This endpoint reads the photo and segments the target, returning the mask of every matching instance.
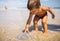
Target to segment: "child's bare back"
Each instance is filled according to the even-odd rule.
[[[47,15],[47,11],[51,13],[49,14],[52,14],[52,18],[54,18],[54,14],[51,9],[51,8],[44,6],[40,6],[39,8],[35,8],[34,10],[34,7],[31,11],[31,13],[36,15],[40,17],[42,17],[46,15]]]

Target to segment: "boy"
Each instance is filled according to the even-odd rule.
[[[47,34],[47,18],[49,17],[47,16],[47,11],[50,12],[51,15],[52,15],[52,17],[54,19],[55,16],[54,14],[52,11],[49,7],[46,7],[46,6],[41,6],[41,5],[38,5],[38,6],[36,4],[39,4],[39,3],[36,3],[36,1],[35,2],[36,4],[33,4],[34,5],[33,7],[30,5],[30,6],[28,6],[29,8],[28,9],[30,10],[30,14],[26,24],[27,23],[25,28],[25,32],[28,32],[28,28],[30,24],[31,23],[32,17],[33,15],[35,15],[34,19],[33,18],[34,28],[35,28],[35,31],[38,31],[38,22],[41,19],[41,22],[43,27],[43,32],[44,34]],[[35,5],[38,7],[35,7]],[[31,4],[31,3],[30,3]]]

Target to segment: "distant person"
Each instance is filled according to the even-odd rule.
[[[8,6],[3,7],[5,8],[5,10],[9,9],[6,7]]]

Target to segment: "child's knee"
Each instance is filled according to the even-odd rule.
[[[42,21],[42,24],[46,24],[46,21]]]

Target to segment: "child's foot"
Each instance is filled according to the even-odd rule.
[[[43,31],[45,30],[42,31],[45,36],[48,35],[48,31]]]
[[[45,36],[49,34],[46,32],[43,33]]]
[[[38,28],[35,28],[36,33],[38,30]]]
[[[47,36],[48,34],[48,32],[46,31],[42,33],[44,34],[42,35]]]
[[[36,33],[38,30],[35,30]]]

